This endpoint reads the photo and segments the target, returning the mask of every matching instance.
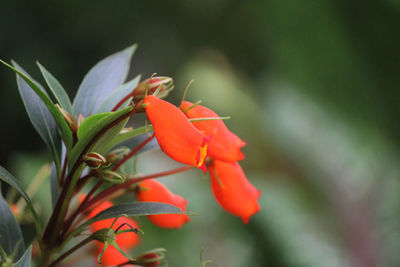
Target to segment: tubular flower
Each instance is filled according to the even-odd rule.
[[[151,201],[169,204],[173,205],[179,208],[185,212],[187,203],[186,199],[169,191],[167,187],[161,183],[152,179],[148,179],[140,183],[139,188],[139,192],[137,193],[137,197],[139,201]],[[160,227],[167,228],[180,228],[184,224],[190,220],[190,216],[179,214],[165,214],[160,215],[151,215],[147,216],[150,221],[154,224]]]
[[[214,195],[217,200],[222,207],[229,212],[237,216],[241,217],[244,223],[248,223],[250,217],[260,210],[260,206],[257,199],[261,196],[261,191],[257,190],[247,179],[240,165],[236,162],[226,162],[215,160],[209,167],[211,178],[211,184]]]
[[[112,266],[121,264],[130,260],[121,254],[113,245],[109,245],[106,250],[101,259],[102,264],[105,266]],[[130,249],[134,247],[140,243],[140,239],[137,235],[130,232],[126,232],[117,235],[116,240],[117,244],[124,250]],[[91,231],[94,232],[104,228],[109,228],[112,224],[115,219],[111,218],[95,222],[90,226]],[[124,217],[120,217],[116,222],[112,228],[115,230],[121,225],[125,223],[130,225],[134,228],[138,228],[140,226],[135,221],[129,218]],[[105,201],[97,207],[90,212],[88,217],[91,218],[104,210],[109,208],[113,206],[112,202]],[[104,247],[104,243],[95,240],[96,250],[97,254],[101,253]],[[121,230],[131,229],[126,225],[122,227],[119,229]]]
[[[240,149],[247,144],[227,128],[222,120],[208,120],[204,121],[192,122],[195,127],[201,132],[206,135],[211,137],[209,144],[209,156],[214,159],[225,161],[236,161],[244,159],[244,156]],[[198,105],[188,110],[193,104],[187,101],[182,101],[181,108],[189,119],[194,118],[201,118],[218,117],[218,115],[213,111],[203,106]]]
[[[146,114],[153,126],[156,138],[162,150],[171,158],[182,163],[192,165],[206,171],[204,161],[208,153],[208,149],[209,137],[207,137],[194,127],[181,110],[173,105],[152,95],[148,95],[144,100]]]

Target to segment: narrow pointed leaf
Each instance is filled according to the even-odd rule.
[[[0,59],[0,62],[17,73],[17,81],[19,85],[19,89],[23,98],[23,100],[29,115],[31,112],[36,111],[35,115],[39,115],[41,113],[45,114],[43,108],[39,109],[34,105],[40,105],[38,99],[34,96],[38,96],[47,109],[53,117],[57,124],[61,132],[61,136],[68,148],[70,148],[72,144],[72,134],[67,124],[58,108],[54,105],[40,85],[29,77],[26,73],[16,62],[12,62],[15,67],[12,66],[5,62]],[[45,128],[40,123],[38,127],[34,125],[38,123],[35,121],[36,117],[29,117],[37,130],[38,130],[41,125],[39,134],[44,138],[43,136],[53,135],[54,130],[51,131],[50,134],[44,135],[45,131],[49,128]],[[50,120],[46,119],[46,127],[50,124]],[[49,142],[52,143],[48,140],[45,140],[46,144]],[[33,90],[35,94],[32,93],[32,89]]]
[[[135,78],[128,82],[122,85],[111,93],[101,104],[98,108],[96,112],[96,113],[107,112],[111,111],[123,98],[134,90],[138,84],[140,80],[141,76],[139,75],[135,77]],[[126,107],[127,104],[129,104],[129,101],[126,101],[122,108]]]
[[[137,46],[133,45],[102,60],[93,67],[85,76],[79,88],[73,104],[76,115],[82,114],[85,118],[94,114],[98,107],[110,93],[121,85],[126,79],[129,69],[131,58]]]
[[[37,63],[37,64],[51,92],[57,101],[60,106],[64,109],[74,118],[74,114],[71,102],[68,95],[63,87],[55,77],[43,66],[38,62]]]
[[[29,267],[31,266],[32,248],[32,244],[24,253],[20,259],[12,265],[14,266],[12,267]]]
[[[74,236],[75,234],[79,233],[85,229],[89,225],[97,221],[106,219],[113,218],[120,216],[124,214],[128,216],[142,216],[162,214],[187,214],[187,212],[182,212],[181,209],[175,206],[168,204],[156,202],[134,202],[124,204],[116,205],[108,209],[103,211],[84,223],[80,225],[77,229],[72,232],[70,236]]]
[[[21,230],[7,203],[3,197],[0,192],[0,244],[5,251],[8,256],[15,255],[18,260],[23,254],[24,250],[24,243]]]

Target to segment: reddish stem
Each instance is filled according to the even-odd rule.
[[[75,211],[66,221],[63,228],[63,236],[67,233],[73,222],[82,211],[85,206],[91,197],[96,191],[103,183],[103,181],[99,180],[86,196],[82,202],[79,206]],[[154,138],[154,134],[153,134],[147,138],[143,141],[128,154],[119,162],[114,166],[113,166],[112,170],[116,170],[130,158],[146,145],[149,142]]]
[[[133,184],[144,180],[152,178],[156,178],[170,175],[186,171],[196,167],[189,165],[178,168],[170,170],[152,174],[147,175],[137,178],[132,179],[122,184],[113,186],[106,189],[98,194],[88,201],[86,205],[83,208],[83,212],[88,209],[88,208],[109,195],[119,190],[121,190],[127,188]]]
[[[129,153],[120,161],[114,166],[113,166],[112,170],[114,171],[121,167],[121,166],[135,154],[140,150],[148,143],[154,138],[155,134],[153,133],[152,135],[147,138],[134,149]]]
[[[119,101],[115,107],[114,105],[114,107],[111,111],[113,112],[117,110],[118,110],[119,107],[126,102],[129,98],[133,96],[133,92],[130,93],[120,100],[120,103]]]

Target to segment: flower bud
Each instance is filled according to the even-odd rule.
[[[157,90],[160,86],[160,88],[158,91],[159,97],[165,97],[168,93],[169,91],[173,89],[174,85],[173,84],[173,80],[171,77],[161,76],[157,76],[145,80],[140,83],[139,84],[134,90],[132,94],[134,97],[135,103],[136,101],[144,99],[147,90],[147,94],[154,94]]]
[[[62,115],[64,119],[67,123],[72,132],[77,132],[78,127],[75,121],[71,115],[59,105],[57,104],[54,105],[58,108]]]
[[[136,263],[144,267],[155,267],[160,265],[160,255],[156,253],[147,253],[149,254],[145,254],[139,258],[138,257]]]
[[[88,153],[82,157],[83,160],[89,167],[93,169],[97,169],[101,167],[107,167],[111,165],[109,163],[108,165],[106,158],[100,154],[95,152],[90,152]]]
[[[103,169],[96,171],[95,176],[108,182],[115,184],[121,184],[125,182],[126,178],[126,177],[123,173],[115,171],[109,170],[101,170]]]

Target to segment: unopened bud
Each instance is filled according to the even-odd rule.
[[[82,157],[83,160],[90,168],[97,169],[101,167],[109,167],[110,165],[107,161],[105,157],[98,153],[94,152],[89,152],[91,153],[88,153]]]
[[[64,119],[67,123],[72,132],[77,132],[78,127],[75,121],[71,115],[59,105],[57,104],[55,104],[57,108],[58,108],[62,115]]]
[[[171,77],[161,76],[157,76],[145,80],[140,83],[139,84],[134,90],[132,94],[134,97],[135,102],[137,102],[144,98],[147,91],[147,94],[153,94],[156,92],[158,93],[158,97],[163,97],[167,95],[169,91],[173,89],[174,85],[173,80]]]
[[[121,147],[123,148],[118,148],[112,151],[106,155],[106,160],[112,164],[114,164],[118,162],[126,156],[130,151],[130,149],[126,147]]]
[[[123,173],[115,171],[109,170],[99,170],[97,171],[96,172],[96,177],[97,177],[104,180],[114,184],[121,184],[125,182],[126,178],[126,177]]]
[[[165,254],[164,254],[166,250],[161,248],[157,249],[155,249],[144,253],[140,255],[135,257],[136,258],[136,262],[135,263],[145,267],[151,267],[160,266],[162,260],[165,259]]]

